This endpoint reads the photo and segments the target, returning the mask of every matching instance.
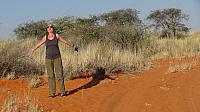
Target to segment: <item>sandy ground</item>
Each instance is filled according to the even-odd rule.
[[[72,80],[65,82],[66,89],[70,91],[68,96],[64,97],[58,96],[54,98],[48,98],[48,87],[46,78],[44,81],[44,85],[38,88],[32,89],[28,88],[27,80],[18,79],[16,80],[0,80],[0,105],[2,106],[6,99],[9,98],[8,94],[19,95],[17,96],[23,97],[24,93],[28,93],[31,99],[36,99],[40,107],[46,110],[57,112],[200,112],[200,67],[198,63],[199,59],[190,58],[192,59],[178,60],[174,61],[170,60],[162,60],[154,62],[154,68],[150,70],[142,72],[137,74],[121,75],[115,80],[111,80],[105,79],[100,82],[95,80],[91,78],[83,79],[78,79]],[[189,64],[194,63],[190,70],[183,71],[179,71],[174,73],[167,73],[169,66],[172,66],[184,64]]]

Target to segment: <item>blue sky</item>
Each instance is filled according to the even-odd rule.
[[[9,38],[14,37],[13,29],[17,27],[17,25],[32,21],[45,20],[58,17],[67,16],[89,17],[89,15],[97,15],[111,11],[120,9],[129,8],[137,9],[140,13],[139,17],[143,20],[145,17],[149,15],[152,10],[162,9],[167,8],[177,8],[182,9],[184,13],[188,14],[190,17],[189,21],[186,24],[190,27],[191,27],[193,31],[200,31],[200,13],[199,15],[200,7],[200,0],[78,0],[24,0],[0,0],[0,38]]]

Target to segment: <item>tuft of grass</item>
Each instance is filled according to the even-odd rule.
[[[173,66],[174,67],[170,66],[169,67],[166,73],[168,74],[169,73],[173,73],[177,72],[177,68]]]
[[[0,93],[6,93],[6,94],[12,89],[6,88],[0,88]]]
[[[31,88],[37,88],[43,85],[44,84],[41,78],[36,77],[32,77],[29,81],[28,86]]]
[[[39,106],[38,100],[34,98],[30,98],[30,97],[28,94],[26,95],[22,98],[17,97],[19,96],[14,95],[10,95],[10,98],[6,100],[2,106],[1,105],[0,112],[43,112],[43,109],[40,107]]]
[[[0,109],[0,112],[43,112],[43,109],[39,107],[39,104],[37,100],[33,98],[31,98],[28,96],[24,96],[24,98],[22,99],[16,96],[17,95],[13,95],[11,96],[10,97],[10,98],[6,100]]]
[[[18,111],[17,107],[17,103],[18,99],[14,96],[8,100],[5,101],[2,107],[0,112],[14,112]]]
[[[166,74],[170,73],[183,72],[191,70],[195,65],[196,67],[196,63],[194,62],[190,62],[192,63],[182,64],[181,64],[173,66],[169,66],[169,67],[166,73],[168,73]]]
[[[14,73],[16,72],[10,72],[12,73],[8,73],[6,76],[6,79],[9,80],[13,80],[17,78],[16,74]]]

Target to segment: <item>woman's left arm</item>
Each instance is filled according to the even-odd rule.
[[[73,44],[68,40],[66,40],[61,36],[57,34],[56,37],[57,35],[58,40],[59,40],[64,43],[76,49],[79,47]]]
[[[69,40],[66,40],[61,36],[57,34],[56,37],[57,35],[58,40],[59,40],[64,43],[72,47],[74,47],[74,43],[73,45]]]

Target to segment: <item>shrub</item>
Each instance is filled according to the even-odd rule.
[[[44,83],[41,78],[37,77],[33,76],[35,77],[32,77],[29,81],[29,87],[32,88],[38,88],[38,87],[43,85]]]
[[[42,66],[37,64],[28,54],[28,48],[30,48],[26,45],[24,43],[25,40],[6,40],[8,41],[4,41],[4,45],[1,46],[0,55],[1,53],[0,62],[0,74],[4,76],[10,73],[15,73],[17,75],[26,75],[41,74],[43,73],[42,68]]]
[[[18,39],[25,39],[30,37],[34,37],[38,38],[45,35],[46,34],[47,22],[48,21],[43,20],[41,21],[37,21],[35,22],[33,21],[26,23],[18,25],[19,26],[15,29],[14,30],[15,33]]]

